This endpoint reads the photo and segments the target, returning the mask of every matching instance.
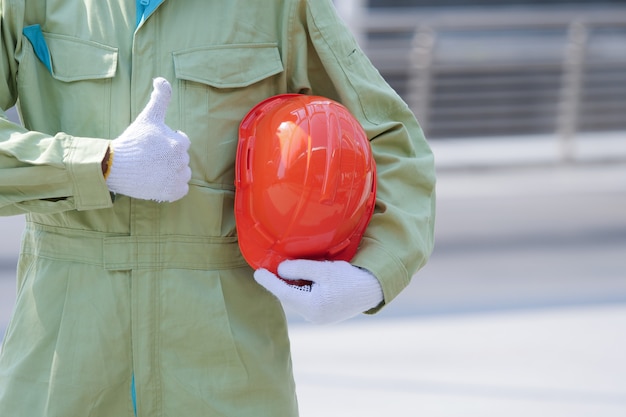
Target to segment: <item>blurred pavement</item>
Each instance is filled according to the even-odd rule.
[[[626,417],[626,305],[521,311],[501,313],[389,320],[384,321],[347,323],[326,328],[298,326],[291,331],[295,371],[302,417],[388,416],[401,417],[531,417]]]
[[[312,326],[289,314],[295,374],[302,417],[337,416],[519,417],[626,417],[626,203],[626,132],[618,134],[581,136],[572,163],[561,163],[558,143],[545,137],[498,140],[439,141],[432,144],[439,165],[437,245],[429,264],[416,275],[407,290],[376,316],[363,316],[333,326]],[[0,335],[4,332],[14,297],[14,268],[22,217],[0,218]]]

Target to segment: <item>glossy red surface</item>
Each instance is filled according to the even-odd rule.
[[[275,272],[278,264],[285,259],[309,259],[350,260],[354,255],[373,212],[376,189],[376,172],[369,142],[361,126],[345,107],[335,101],[317,96],[288,94],[272,97],[260,103],[249,112],[240,125],[236,169],[235,211],[240,248],[247,262],[256,269],[262,267]]]

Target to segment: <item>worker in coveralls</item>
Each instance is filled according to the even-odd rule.
[[[393,300],[429,257],[433,245],[434,181],[433,157],[413,114],[368,61],[338,17],[330,0],[0,0],[0,109],[5,110],[17,104],[24,128],[13,123],[0,111],[0,215],[26,214],[26,225],[18,268],[16,305],[0,352],[0,417],[293,416],[298,415],[286,321],[281,300],[313,322],[340,322],[361,312],[374,313]],[[286,93],[314,94],[334,99],[347,107],[367,132],[378,171],[376,208],[353,261],[287,261],[278,274],[314,281],[307,292],[278,279],[269,283],[266,270],[254,271],[245,261],[238,247],[234,211],[234,165],[239,122],[254,105],[271,96]]]

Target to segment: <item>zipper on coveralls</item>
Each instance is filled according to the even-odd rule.
[[[135,30],[137,31],[139,28],[145,21],[159,6],[165,0],[137,0],[136,5],[136,26]],[[137,393],[136,388],[135,373],[133,369],[132,375],[130,395],[132,400],[134,415],[136,417],[138,416],[137,405]],[[152,7],[150,7],[151,1],[153,2]]]
[[[133,405],[133,409],[135,417],[137,417],[137,410],[136,393],[135,382],[135,378],[134,371],[132,375],[131,388],[131,396]]]

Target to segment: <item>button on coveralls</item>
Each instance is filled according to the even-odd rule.
[[[238,124],[250,108],[267,97],[283,93],[303,93],[325,96],[343,103],[361,122],[371,142],[378,173],[376,209],[353,264],[370,270],[380,281],[385,301],[373,313],[389,302],[409,283],[411,277],[426,261],[433,247],[434,183],[433,157],[417,122],[405,104],[374,69],[336,15],[330,0],[140,0],[0,0],[0,110],[17,103],[24,127],[13,124],[0,112],[0,215],[25,214],[27,222],[18,267],[16,306],[0,352],[0,416],[17,417],[297,416],[297,406],[285,316],[279,301],[257,283],[239,251],[234,218],[234,167]],[[173,203],[158,203],[109,194],[100,166],[110,140],[120,135],[147,103],[156,76],[170,80],[173,92],[165,123],[189,135],[192,176],[188,195]]]

